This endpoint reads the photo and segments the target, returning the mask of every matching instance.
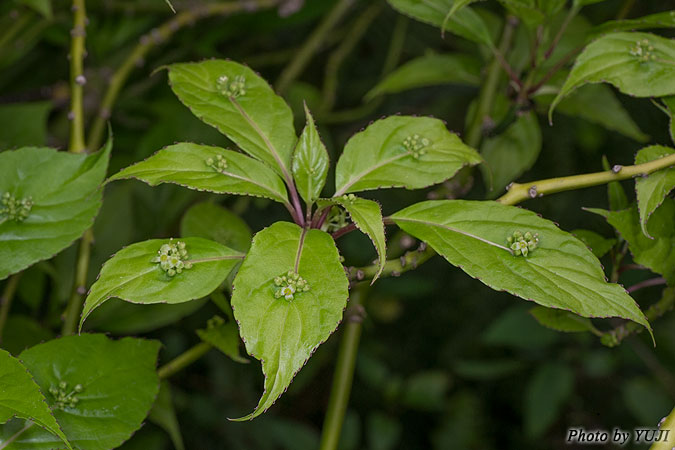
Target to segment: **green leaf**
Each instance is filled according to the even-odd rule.
[[[441,28],[442,36],[447,28],[448,23],[453,17],[455,13],[467,6],[480,0],[453,0],[453,5],[449,10],[444,18]]]
[[[463,166],[480,164],[481,159],[475,150],[463,143],[457,135],[448,131],[441,120],[425,117],[393,116],[374,122],[363,131],[354,135],[346,144],[336,167],[336,197],[346,193],[389,187],[404,187],[408,189],[418,189],[442,182],[454,176]]]
[[[0,349],[0,424],[4,423],[13,417],[29,420],[55,435],[71,449],[69,442],[57,423],[55,418],[47,404],[46,400],[40,389],[22,363],[4,350]],[[0,427],[0,448],[6,448],[7,445],[11,445],[11,437],[1,431],[5,427]]]
[[[99,187],[105,176],[112,143],[110,139],[103,150],[92,155],[67,153],[45,148],[24,148],[0,153],[0,200],[5,200],[4,196],[10,195],[10,201],[30,200],[32,204],[24,221],[16,215],[14,219],[5,211],[6,207],[0,202],[0,280],[37,262],[51,257],[67,247],[91,226],[100,207],[102,194]]]
[[[609,211],[592,208],[586,208],[587,211],[606,217],[607,222],[614,227],[627,242],[635,263],[640,264],[659,274],[663,275],[671,286],[675,283],[675,230],[673,226],[675,219],[675,200],[667,199],[652,215],[647,225],[648,230],[652,238],[648,238],[641,230],[637,207],[634,205],[630,208],[618,211]]]
[[[675,94],[675,41],[648,33],[630,32],[608,34],[589,44],[578,57],[566,81],[549,109],[549,120],[556,105],[565,97],[584,84],[605,82],[613,85],[623,93],[638,97],[658,97]]]
[[[18,2],[27,6],[31,8],[42,15],[47,19],[52,19],[52,9],[51,0],[18,0]]]
[[[292,166],[293,177],[300,195],[307,204],[312,204],[320,195],[325,183],[330,161],[326,148],[322,142],[314,124],[314,120],[305,104],[306,125],[299,139],[293,155]]]
[[[85,302],[80,324],[80,328],[90,313],[113,296],[133,303],[149,304],[158,303],[180,303],[204,297],[217,288],[228,275],[235,265],[241,261],[244,255],[212,241],[196,237],[175,241],[168,239],[156,239],[136,243],[122,249],[104,264],[98,278],[91,288]],[[187,268],[172,276],[155,261],[162,246],[177,246],[183,242],[188,255],[179,258],[183,262],[192,264],[192,268]]]
[[[227,322],[221,317],[216,315],[208,321],[208,326],[204,329],[199,329],[196,331],[200,339],[210,344],[222,352],[234,361],[241,363],[249,363],[249,360],[241,356],[239,349],[240,339],[236,323],[231,321]]]
[[[148,419],[159,426],[167,432],[176,450],[185,450],[183,440],[172,399],[171,386],[166,380],[160,383],[160,389],[152,409],[149,414]]]
[[[590,319],[579,316],[568,311],[557,309],[548,308],[541,306],[537,306],[529,310],[531,314],[541,325],[554,330],[564,332],[576,332],[593,331],[595,329]]]
[[[140,428],[154,401],[159,389],[159,380],[155,369],[160,342],[129,338],[114,341],[100,334],[84,334],[79,336],[68,336],[41,344],[24,351],[20,357],[44,393],[48,393],[47,399],[58,422],[74,448],[82,450],[107,450],[118,447]],[[49,450],[62,447],[58,438],[40,429],[33,427],[22,434],[14,443],[11,450]],[[61,393],[78,398],[76,403],[60,402],[56,399]],[[3,436],[13,430],[3,428]]]
[[[420,21],[440,28],[443,27],[445,19],[454,4],[454,0],[388,0],[388,3],[395,9],[401,13]],[[486,25],[478,14],[469,7],[463,7],[451,16],[444,28],[453,33],[472,41],[486,45],[492,49],[493,45],[489,31]]]
[[[576,229],[571,231],[571,234],[583,242],[593,253],[598,258],[600,258],[606,254],[616,243],[616,239],[608,239],[592,231],[583,229]]]
[[[616,20],[607,21],[594,27],[591,31],[591,36],[594,37],[611,32],[630,31],[644,29],[671,28],[675,27],[675,14],[671,11],[666,11],[632,19]]]
[[[13,103],[0,105],[0,121],[3,125],[0,129],[0,151],[11,148],[16,148],[24,146],[42,146],[46,145],[47,137],[47,119],[52,106],[51,102],[36,102],[32,103]]]
[[[589,5],[605,1],[607,0],[573,0],[573,6],[578,9],[579,8]]]
[[[186,212],[181,221],[180,228],[182,237],[198,237],[209,239],[241,252],[245,252],[250,248],[252,236],[251,229],[244,220],[232,212],[216,204],[208,202],[203,202],[194,205]]]
[[[385,232],[381,208],[377,202],[370,200],[357,197],[352,194],[350,195],[345,195],[322,201],[320,205],[327,203],[337,204],[346,210],[355,226],[369,237],[376,249],[378,256],[378,270],[372,280],[371,285],[380,275],[386,262],[386,243]]]
[[[635,302],[620,285],[607,283],[601,264],[582,242],[558,228],[551,222],[539,217],[535,213],[519,208],[486,201],[447,200],[443,201],[428,201],[416,204],[396,213],[391,217],[404,231],[426,242],[452,264],[494,289],[503,290],[522,298],[531,300],[543,306],[568,310],[584,317],[622,317],[638,323],[651,330],[649,323]],[[507,239],[516,231],[538,233],[538,245],[527,257],[514,255],[508,247]]]
[[[532,438],[540,437],[556,420],[559,416],[561,408],[570,397],[574,388],[574,374],[568,366],[558,363],[548,363],[538,368],[529,382],[525,396],[524,425],[526,434]]]
[[[175,64],[168,66],[171,88],[181,101],[199,118],[206,123],[213,126],[233,141],[244,151],[269,165],[278,173],[289,179],[291,155],[297,140],[293,126],[293,116],[291,110],[281,97],[277,96],[267,82],[249,68],[235,62],[220,60],[208,60],[197,63]]]
[[[160,150],[147,159],[126,168],[109,178],[108,182],[122,179],[135,178],[154,186],[164,183],[177,184],[191,189],[221,193],[248,195],[268,198],[284,204],[288,204],[285,186],[280,177],[265,165],[243,154],[222,148],[189,143],[178,143]]]
[[[314,229],[303,229],[292,223],[278,222],[256,234],[251,248],[234,280],[234,291],[231,303],[248,353],[261,361],[265,377],[264,392],[254,412],[238,420],[254,419],[269,408],[281,395],[317,347],[329,337],[341,320],[348,296],[348,281],[333,240],[327,233]],[[289,272],[297,274],[309,286],[309,291],[295,292],[289,300],[282,296],[277,298],[288,282],[281,280]]]
[[[546,19],[546,15],[541,11],[533,0],[498,0],[509,12],[522,20],[529,28],[540,24]]]
[[[438,54],[430,53],[407,62],[389,74],[379,83],[367,93],[365,99],[370,100],[380,95],[396,93],[416,88],[444,84],[460,84],[472,86],[478,86],[480,82],[482,63],[474,56],[462,54]]]
[[[542,147],[542,136],[537,117],[533,111],[519,117],[504,133],[492,138],[485,139],[481,147],[481,153],[486,163],[480,167],[485,181],[492,180],[492,196],[496,196],[509,184],[533,166],[537,159]]]
[[[675,187],[675,168],[671,167],[654,172],[644,177],[640,177],[636,178],[636,187],[638,208],[640,217],[640,224],[643,232],[647,237],[651,237],[648,232],[647,227],[647,222],[656,209],[661,205],[666,197]],[[635,164],[643,164],[675,153],[675,149],[658,145],[654,145],[639,150],[635,158]]]

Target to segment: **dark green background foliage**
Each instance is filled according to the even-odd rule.
[[[653,426],[672,409],[675,396],[675,316],[671,314],[652,323],[657,344],[653,349],[648,333],[626,339],[618,348],[606,348],[590,333],[560,333],[541,326],[529,312],[534,304],[494,291],[437,256],[414,271],[377,281],[370,291],[350,404],[340,449],[520,449],[565,448],[562,440],[569,425],[605,429]],[[112,112],[113,147],[109,176],[177,141],[231,147],[226,138],[194,117],[172,94],[164,71],[150,73],[164,64],[215,58],[242,61],[272,83],[337,1],[308,0],[298,12],[282,18],[275,9],[207,18],[176,32],[167,41],[151,31],[171,18],[170,8],[161,0],[93,0],[88,3],[85,117],[94,118],[112,73],[140,41],[157,38],[156,48],[137,63]],[[372,121],[386,115],[430,115],[444,120],[450,130],[464,133],[465,121],[490,55],[477,50],[478,45],[448,32],[441,40],[438,28],[405,18],[385,2],[357,1],[322,43],[303,74],[282,93],[292,108],[298,133],[306,121],[302,101],[310,108],[333,165],[348,138]],[[187,449],[308,450],[317,448],[332,377],[339,332],[319,348],[270,412],[250,422],[228,422],[253,410],[263,384],[258,361],[240,365],[215,349],[163,385],[151,418],[122,448],[150,450],[169,449],[182,438]],[[505,184],[602,170],[603,155],[613,164],[630,165],[648,134],[650,143],[672,146],[668,117],[648,100],[624,96],[605,84],[598,96],[612,105],[608,110],[575,112],[573,104],[559,104],[552,127],[545,116],[553,95],[530,106],[541,114],[521,116],[517,121],[537,121],[542,131],[506,130],[518,159],[537,161],[520,167],[512,161],[495,160],[494,192],[490,192],[490,170],[474,171],[472,179],[416,191],[398,189],[373,192],[366,197],[380,201],[385,216],[425,199],[464,191],[464,199],[480,200],[500,195]],[[64,2],[30,1],[4,0],[0,6],[0,150],[30,146],[68,147],[68,48],[72,14]],[[109,256],[135,242],[195,233],[246,252],[252,233],[288,217],[282,205],[266,199],[217,195],[166,184],[153,188],[132,179],[106,185],[102,207],[95,223],[89,286]],[[74,276],[76,245],[29,268],[22,275],[11,314],[3,331],[2,348],[14,354],[57,335]],[[84,328],[116,336],[133,336],[161,340],[160,365],[201,341],[195,331],[215,315],[224,315],[214,300],[170,305],[135,305],[112,299],[91,314]],[[601,186],[528,201],[525,207],[559,223],[562,230],[587,229],[614,240],[616,231],[602,218],[580,207],[609,209],[607,186]],[[673,7],[660,0],[609,0],[585,7],[559,45],[570,50],[584,41],[576,33],[622,14],[637,18]],[[404,38],[397,66],[430,53],[464,53],[476,58],[442,72],[439,60],[412,72],[429,77],[413,83],[416,89],[380,86],[390,47],[397,36]],[[340,252],[354,266],[368,265],[377,257],[367,237],[353,232],[339,241]],[[508,127],[512,93],[502,73],[494,121]],[[510,60],[514,67],[526,67],[529,34],[522,24],[516,31]],[[390,259],[420,244],[393,226],[387,229]],[[498,2],[477,3],[492,31],[498,31],[506,14]],[[199,222],[198,210],[213,210],[201,202],[216,202],[243,218],[245,224],[225,212],[209,226]],[[632,295],[644,310],[659,298],[663,286],[644,288]],[[628,287],[654,276],[647,270],[623,271],[618,282]],[[173,0],[179,14],[207,1]],[[593,320],[603,330],[624,322],[620,319]],[[633,180],[621,183],[630,202],[635,198]],[[539,158],[522,146],[542,140]],[[626,112],[636,124],[615,128]],[[180,429],[169,412],[172,399]],[[611,270],[610,254],[600,259]],[[227,231],[217,232],[220,223],[230,224]],[[236,348],[224,351],[238,360]],[[496,145],[492,135],[483,147]],[[672,38],[672,29],[658,32]],[[332,170],[326,185],[334,186]],[[344,43],[355,38],[352,49]]]

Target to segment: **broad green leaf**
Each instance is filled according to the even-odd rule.
[[[564,404],[569,398],[573,392],[574,386],[574,373],[568,366],[558,363],[548,363],[539,367],[530,380],[525,395],[524,422],[525,433],[532,438],[540,437],[557,419]]]
[[[623,93],[638,97],[657,97],[675,94],[675,41],[648,33],[632,32],[619,32],[605,35],[588,45],[578,57],[566,81],[549,109],[549,119],[557,104],[565,97],[581,86],[588,83],[608,83],[613,85]]]
[[[642,230],[647,237],[651,237],[648,232],[647,227],[647,222],[652,214],[663,202],[666,197],[675,187],[675,167],[671,167],[651,173],[648,176],[636,178],[636,187],[638,208],[640,217],[640,223]],[[657,145],[642,148],[636,155],[635,160],[635,164],[643,164],[675,153],[675,149]]]
[[[208,60],[197,63],[182,63],[168,66],[171,88],[181,101],[200,119],[216,128],[237,144],[245,152],[269,165],[278,173],[289,177],[291,156],[297,140],[293,126],[293,116],[291,110],[281,97],[277,96],[267,82],[249,68],[236,62],[220,60]]]
[[[480,167],[486,182],[492,180],[492,197],[497,196],[507,185],[533,166],[539,155],[542,145],[542,136],[537,117],[534,112],[529,112],[516,120],[504,133],[492,138],[485,139],[481,147],[481,153],[486,163]]]
[[[176,450],[184,450],[185,448],[180,428],[173,403],[170,384],[166,381],[160,383],[160,389],[154,404],[149,414],[148,419],[159,426],[167,432]]]
[[[37,262],[49,258],[67,247],[84,233],[92,224],[101,204],[101,191],[99,187],[105,176],[112,143],[110,139],[102,151],[89,155],[60,152],[53,149],[29,147],[0,153],[0,280]],[[28,200],[33,203],[23,220],[15,215],[14,220],[6,211],[5,201],[17,202]]]
[[[69,336],[43,343],[22,352],[20,358],[43,391],[56,419],[74,448],[81,450],[107,450],[116,448],[132,436],[141,426],[151,408],[159,389],[159,380],[155,370],[160,343],[156,341],[128,338],[114,341],[101,334],[84,334],[79,336]],[[63,447],[58,438],[36,427],[31,427],[19,436],[10,448],[14,450],[50,450]],[[4,437],[13,431],[8,427],[1,431]],[[70,394],[73,401],[58,398]],[[10,423],[11,426],[24,426],[19,423]]]
[[[333,240],[327,233],[314,229],[303,229],[292,223],[278,222],[256,234],[251,248],[234,280],[234,291],[231,303],[248,353],[261,361],[265,377],[264,392],[254,412],[238,420],[254,419],[268,409],[282,394],[316,348],[330,336],[341,320],[348,296],[348,281]],[[292,293],[288,282],[280,277],[290,277],[289,272],[298,276],[296,291]],[[300,289],[304,284],[309,290]]]
[[[442,28],[446,17],[454,4],[454,0],[388,0],[388,3],[399,12],[422,22]],[[489,31],[486,25],[478,14],[469,7],[464,7],[457,11],[450,17],[445,25],[445,29],[466,39],[492,47],[493,45]]]
[[[473,86],[478,86],[482,78],[480,73],[482,65],[480,60],[471,55],[461,54],[436,54],[432,53],[414,59],[401,66],[389,74],[366,95],[366,100],[370,100],[379,95],[397,93],[407,90],[423,87],[444,84],[463,84]]]
[[[51,102],[36,102],[32,103],[12,103],[0,105],[0,123],[3,125],[0,128],[0,151],[12,148],[16,148],[24,146],[42,146],[46,145],[47,135],[47,118],[52,106]]]
[[[104,264],[98,278],[91,288],[85,302],[80,324],[80,328],[89,314],[95,309],[112,297],[139,304],[167,303],[174,304],[201,298],[209,294],[220,285],[234,267],[243,258],[243,254],[212,241],[196,237],[177,240],[157,239],[136,243],[122,249]],[[184,242],[187,256],[177,257],[184,264],[189,263],[193,266],[171,276],[169,271],[162,268],[160,262],[154,262],[165,245],[177,247]]]
[[[329,202],[338,205],[346,210],[355,226],[370,238],[378,254],[378,270],[372,280],[371,285],[378,278],[384,268],[386,261],[386,245],[385,232],[381,208],[379,204],[375,201],[357,197],[352,194],[333,198],[327,201]],[[321,203],[325,204],[326,200]]]
[[[578,332],[591,331],[595,329],[590,319],[579,316],[568,311],[558,309],[548,308],[541,306],[537,306],[530,309],[530,313],[541,325],[554,330],[564,332]]]
[[[0,424],[4,423],[13,417],[29,420],[43,428],[48,432],[57,436],[53,439],[61,446],[65,443],[69,449],[72,448],[57,422],[48,405],[44,396],[30,374],[20,361],[4,350],[0,349]],[[10,440],[12,435],[3,432],[6,426],[0,426],[0,448],[6,448],[11,444]]]
[[[661,206],[652,215],[646,226],[651,237],[646,237],[641,228],[637,209],[635,205],[627,209],[616,211],[608,211],[600,209],[587,208],[588,211],[605,217],[608,223],[614,227],[627,242],[635,262],[644,266],[656,273],[663,275],[671,286],[675,283],[675,229],[673,225],[675,221],[675,199],[666,199]]]
[[[610,32],[631,31],[645,29],[671,28],[675,27],[675,14],[671,11],[666,11],[632,19],[614,20],[605,22],[595,27],[591,30],[591,36],[596,36]]]
[[[481,163],[481,158],[475,150],[463,143],[457,135],[448,131],[441,120],[425,117],[393,116],[374,122],[363,131],[354,135],[346,144],[336,167],[336,197],[346,193],[390,187],[404,187],[408,189],[418,189],[442,182],[452,177],[464,166]]]
[[[182,237],[199,237],[212,240],[238,251],[245,252],[250,248],[252,236],[251,229],[244,220],[232,212],[216,204],[208,202],[203,202],[194,205],[186,212],[181,221],[180,228]]]
[[[444,33],[447,28],[448,23],[458,11],[471,4],[481,0],[453,0],[453,5],[448,11],[442,23],[441,28],[441,32]]]
[[[327,151],[321,140],[310,112],[305,104],[306,125],[299,139],[293,155],[292,164],[293,177],[300,195],[307,204],[311,204],[319,197],[324,186],[330,162]]]
[[[189,143],[178,143],[160,150],[147,159],[126,168],[109,178],[109,181],[131,178],[142,180],[152,186],[164,183],[173,183],[195,190],[263,197],[287,204],[286,190],[283,182],[276,173],[262,163],[241,153],[216,147]]]
[[[452,264],[494,289],[503,290],[522,298],[531,300],[543,306],[568,310],[584,317],[622,317],[638,323],[651,330],[649,323],[635,302],[620,285],[607,283],[600,262],[583,243],[550,222],[527,210],[494,202],[449,200],[445,201],[428,201],[416,204],[396,213],[391,217],[404,231],[426,242]],[[516,231],[538,233],[538,245],[527,257],[517,256],[507,247],[507,240]]]
[[[616,239],[608,239],[592,231],[583,229],[576,229],[571,231],[571,234],[583,242],[593,253],[598,258],[600,258],[606,254],[616,243]]]
[[[249,363],[249,360],[241,356],[239,349],[240,339],[236,323],[232,321],[227,322],[219,316],[215,316],[209,320],[207,328],[203,329],[199,329],[196,331],[200,339],[210,344],[222,352],[233,360],[240,363]]]

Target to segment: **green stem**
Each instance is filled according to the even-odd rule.
[[[399,277],[402,273],[415,269],[436,254],[435,251],[425,244],[423,244],[416,250],[412,250],[407,252],[399,258],[387,260],[380,276],[381,277],[390,276]],[[371,279],[379,272],[379,266],[375,265],[371,265],[358,268],[352,267],[348,268],[348,276],[350,280],[362,280]]]
[[[349,305],[344,318],[345,324],[343,328],[332,387],[326,415],[323,426],[320,450],[337,450],[343,423],[349,400],[361,333],[364,311],[362,305],[365,287],[361,286],[352,290]]]
[[[182,28],[193,23],[198,20],[216,15],[225,15],[247,10],[252,6],[259,8],[269,7],[277,4],[279,0],[254,0],[245,2],[235,2],[217,3],[198,7],[181,12],[162,25],[141,37],[140,41],[124,61],[113,74],[89,133],[88,149],[98,148],[101,144],[105,130],[105,125],[122,88],[126,82],[134,68],[142,64],[147,53],[157,45],[164,43],[176,32]]]
[[[69,151],[75,153],[85,152],[84,127],[83,96],[83,87],[86,82],[83,70],[83,61],[85,54],[86,18],[85,0],[73,0],[72,8],[74,15],[73,27],[71,30],[71,42],[69,58],[70,60],[70,93],[71,97],[69,114],[70,124],[70,132]]]
[[[86,230],[79,244],[79,250],[75,273],[75,280],[72,293],[64,314],[64,323],[62,329],[62,335],[67,336],[75,333],[79,316],[81,311],[86,291],[87,277],[90,259],[91,249],[91,245],[93,241],[93,229]]]
[[[2,336],[14,296],[16,292],[21,273],[17,273],[9,278],[5,286],[5,288],[0,297],[0,344],[2,341]]]
[[[512,184],[507,193],[496,201],[508,205],[514,205],[528,199],[559,192],[606,184],[613,181],[618,181],[646,175],[658,170],[670,167],[675,165],[675,154],[642,164],[630,166],[615,166],[616,171],[612,170],[594,173],[547,179],[522,184],[516,183]]]
[[[202,342],[197,344],[175,358],[165,365],[158,369],[158,375],[160,379],[165,379],[173,375],[196,361],[207,353],[212,347],[212,345],[206,342]]]
[[[673,444],[673,439],[675,439],[675,407],[668,416],[663,418],[663,422],[660,425],[660,431],[670,430],[668,440],[661,440],[655,443],[651,446],[649,450],[672,450]]]
[[[282,72],[277,81],[276,85],[278,92],[283,94],[304,69],[307,65],[312,57],[318,50],[328,35],[335,26],[347,12],[354,2],[354,0],[338,0],[334,7],[324,18],[318,26],[307,39],[302,47],[298,51],[293,59]]]

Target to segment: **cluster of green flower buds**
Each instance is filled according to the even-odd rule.
[[[656,56],[653,52],[654,48],[647,39],[642,39],[644,40],[637,41],[635,47],[631,47],[630,52],[631,55],[638,57],[639,60],[643,62],[647,62],[651,60],[655,60]]]
[[[184,270],[192,268],[192,264],[188,261],[187,262],[188,256],[185,243],[181,241],[173,242],[172,238],[169,243],[161,246],[156,257],[152,261],[160,264],[160,266],[168,275],[172,277],[180,273]]]
[[[289,301],[294,299],[294,294],[302,292],[306,292],[310,290],[310,286],[299,274],[289,270],[286,275],[276,277],[273,282],[278,288],[275,293],[275,298],[284,298]]]
[[[515,231],[512,236],[507,237],[507,242],[514,255],[527,257],[529,253],[536,249],[539,241],[538,234],[533,234],[530,232],[523,233],[519,231]]]
[[[343,200],[349,203],[353,203],[357,198],[354,194],[344,194],[342,197]]]
[[[206,159],[206,165],[211,168],[217,172],[223,173],[227,169],[228,165],[227,160],[221,155],[216,155],[214,159],[210,157]]]
[[[50,394],[55,398],[54,407],[58,409],[65,410],[65,408],[74,408],[79,402],[79,398],[75,395],[85,390],[81,384],[76,384],[69,393],[68,383],[64,381],[61,381],[58,386],[51,386],[49,389]]]
[[[235,98],[242,96],[246,94],[245,78],[241,75],[236,76],[232,79],[226,75],[223,75],[218,78],[216,83],[217,87],[219,93],[225,96]]]
[[[413,158],[418,159],[426,153],[425,148],[431,145],[429,139],[421,137],[420,135],[416,134],[404,138],[403,144],[406,149],[413,157]]]
[[[6,215],[8,219],[18,222],[21,222],[27,218],[33,206],[33,202],[31,197],[27,197],[20,200],[16,198],[8,192],[5,192],[2,196],[1,202],[3,207],[0,211],[0,214]]]

